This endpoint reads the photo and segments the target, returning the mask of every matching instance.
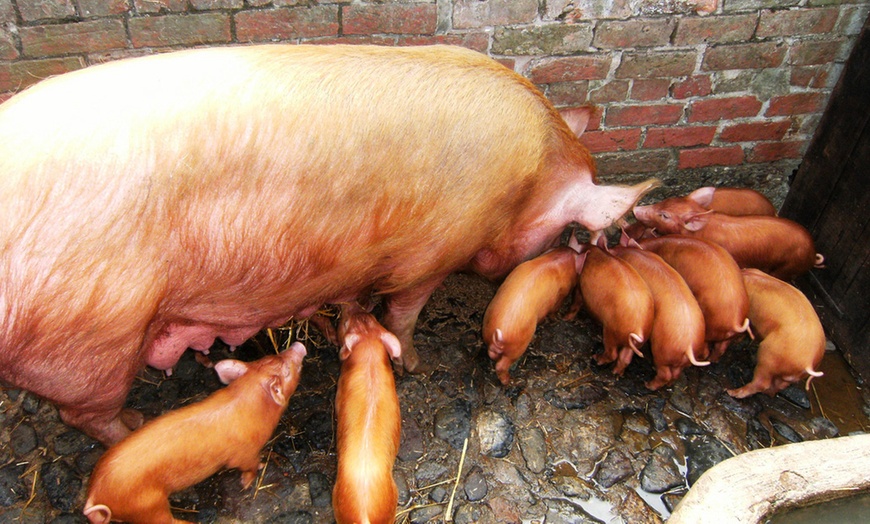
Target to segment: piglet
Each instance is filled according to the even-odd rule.
[[[698,203],[705,208],[720,213],[733,216],[762,215],[767,216],[777,216],[776,209],[767,197],[756,191],[748,188],[708,187],[702,187],[683,197],[676,197],[680,199],[690,199]]]
[[[811,303],[799,290],[784,282],[755,269],[744,269],[742,273],[750,301],[749,317],[755,333],[762,339],[757,351],[757,363],[752,381],[741,388],[726,390],[731,397],[742,398],[761,392],[772,396],[789,385],[799,381],[805,376],[809,376],[806,385],[808,391],[812,377],[819,377],[824,374],[816,370],[824,355],[826,341],[823,327]]]
[[[681,275],[695,297],[704,315],[705,327],[705,340],[713,345],[709,360],[714,361],[719,359],[733,339],[749,329],[748,315],[749,301],[740,269],[732,257],[721,246],[701,239],[678,235],[667,235],[659,238],[641,240],[639,243],[642,248],[658,255]],[[622,242],[627,242],[624,236]]]
[[[703,314],[691,291],[679,273],[662,260],[658,255],[636,247],[617,246],[612,248],[615,255],[630,264],[642,277],[651,291],[654,303],[655,313],[650,338],[652,354],[657,373],[653,380],[647,383],[646,387],[653,390],[672,383],[680,376],[682,369],[691,365],[700,366],[709,365],[709,362],[699,360],[707,357],[707,349],[704,341],[705,327]]]
[[[682,199],[670,199],[651,205],[634,207],[634,214],[639,221],[661,234],[682,234],[711,241],[722,246],[729,252],[741,268],[750,267],[757,268],[783,280],[789,280],[805,273],[814,267],[821,267],[824,258],[816,253],[813,241],[808,231],[797,223],[787,219],[769,216],[730,216],[706,209],[693,197]]]
[[[620,376],[635,354],[643,356],[639,349],[648,338],[652,329],[654,314],[654,304],[652,295],[645,281],[631,265],[596,246],[590,244],[579,257],[579,273],[578,284],[572,309],[578,308],[581,302],[590,315],[603,325],[604,352],[595,358],[599,366],[619,360],[612,371]]]
[[[385,524],[394,522],[398,499],[397,488],[392,476],[392,470],[399,447],[401,428],[401,415],[390,358],[397,359],[401,353],[400,343],[396,336],[382,327],[374,317],[355,304],[342,306],[338,335],[343,342],[340,354],[342,365],[336,396],[338,471],[333,493],[334,516],[338,524],[353,523]]]
[[[578,253],[570,247],[559,247],[517,266],[504,281],[486,310],[483,322],[483,337],[488,346],[489,357],[496,362],[496,373],[504,386],[510,383],[510,366],[524,354],[534,335],[538,322],[549,314],[557,311],[568,294],[576,284],[578,267]]]
[[[173,519],[168,499],[169,495],[202,481],[223,468],[240,468],[243,488],[247,488],[254,480],[260,467],[260,451],[273,433],[299,382],[302,361],[307,352],[301,343],[297,342],[280,354],[266,357],[251,363],[228,359],[218,362],[215,367],[221,381],[229,386],[214,393],[202,401],[165,414],[151,421],[108,450],[97,463],[92,473],[84,513],[92,524],[120,520],[133,523],[170,522],[187,522]]]

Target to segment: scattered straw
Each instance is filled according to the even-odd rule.
[[[813,391],[813,394],[819,407],[820,413],[822,417],[827,419],[827,417],[823,408],[820,397],[819,396],[816,389],[815,384],[810,383],[810,385]]]
[[[263,486],[263,481],[269,462],[271,458],[272,446],[270,445],[267,455],[266,460],[258,476],[254,492],[253,499],[256,499],[257,495],[261,489],[265,489],[272,486],[271,485]]]
[[[464,441],[463,448],[459,464],[455,481],[447,507],[444,518],[445,522],[452,522],[452,510],[456,491],[460,480],[465,458],[467,453],[468,437],[466,437]]]
[[[33,481],[31,487],[30,495],[23,507],[22,510],[27,509],[36,496],[36,487],[38,476],[38,469],[33,471],[34,476],[33,477]]]

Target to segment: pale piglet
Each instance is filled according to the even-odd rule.
[[[554,245],[567,225],[577,222],[593,232],[607,227],[626,213],[655,182],[626,186],[596,185],[592,156],[577,138],[589,109],[563,111],[570,124],[529,80],[481,53],[450,46],[265,45],[204,48],[119,60],[47,79],[0,104],[0,314],[0,380],[56,403],[63,421],[110,445],[140,424],[141,416],[122,409],[136,374],[146,365],[169,371],[188,347],[205,351],[218,337],[234,346],[263,328],[310,316],[323,304],[345,302],[373,292],[383,296],[383,324],[401,340],[403,368],[418,372],[420,361],[413,345],[414,324],[429,296],[451,272],[468,271],[494,280]]]
[[[581,267],[572,311],[581,305],[603,326],[604,353],[596,356],[596,362],[601,365],[619,360],[612,371],[620,376],[635,354],[642,357],[640,348],[649,337],[652,329],[654,316],[654,303],[652,295],[645,281],[631,265],[596,246],[590,244],[579,257]]]
[[[214,366],[222,382],[230,384],[202,401],[165,414],[151,421],[108,450],[100,459],[92,472],[84,512],[89,521],[94,524],[118,520],[134,523],[187,522],[173,519],[167,496],[204,480],[224,468],[240,468],[243,488],[247,488],[254,480],[260,467],[260,450],[271,437],[299,382],[302,361],[306,351],[303,345],[297,342],[279,355],[269,356],[251,363],[224,359]]]
[[[805,273],[815,266],[819,267],[824,259],[816,253],[813,241],[808,231],[796,222],[783,218],[768,216],[732,216],[708,210],[692,198],[671,199],[652,205],[634,207],[634,213],[637,219],[648,227],[654,228],[658,234],[682,234],[711,241],[725,248],[732,256],[741,268],[749,267],[756,268],[782,279],[789,280]]]
[[[496,373],[504,386],[510,383],[510,366],[523,355],[532,340],[538,323],[549,314],[556,312],[576,283],[577,277],[578,252],[569,247],[559,247],[517,266],[502,283],[486,310],[483,321],[483,338],[488,347],[489,358],[496,361]]]
[[[681,275],[695,297],[704,315],[705,327],[705,340],[711,344],[710,360],[715,361],[719,359],[733,339],[749,329],[749,321],[747,317],[749,306],[749,298],[746,291],[740,269],[728,252],[718,245],[701,239],[678,235],[668,235],[654,239],[644,239],[639,242],[642,248],[658,255]]]
[[[401,414],[390,359],[398,359],[401,353],[400,343],[396,337],[381,326],[373,316],[354,304],[342,306],[338,335],[343,344],[340,353],[342,365],[336,396],[338,469],[333,494],[334,516],[338,524],[385,524],[394,522],[398,495],[392,472],[400,441],[401,427]]]
[[[708,187],[700,188],[685,196],[673,197],[664,200],[654,205],[660,207],[668,207],[689,200],[697,202],[706,209],[733,216],[757,215],[776,216],[776,210],[772,203],[761,193],[748,188]],[[630,224],[623,220],[623,231],[631,238],[638,240],[646,238],[655,238],[657,235],[652,227],[648,227],[641,222]]]
[[[768,216],[776,216],[776,209],[767,197],[756,191],[748,188],[716,187],[709,186],[700,188],[683,197],[676,197],[680,199],[690,199],[698,203],[707,209],[733,216],[761,215]]]
[[[648,389],[654,390],[672,383],[679,377],[683,369],[692,365],[703,366],[710,363],[702,360],[707,357],[708,351],[704,340],[705,330],[703,314],[691,291],[678,272],[671,267],[655,254],[636,247],[617,246],[612,249],[615,255],[630,264],[642,277],[650,289],[654,302],[655,313],[650,338],[651,349],[657,376],[645,385]]]
[[[822,325],[812,305],[802,292],[787,283],[754,269],[743,269],[743,275],[750,302],[749,317],[755,334],[761,339],[757,354],[757,363],[752,381],[740,388],[727,390],[730,395],[737,398],[743,398],[760,392],[773,395],[808,375],[806,386],[808,391],[811,378],[823,376],[817,369],[824,355],[826,339]]]

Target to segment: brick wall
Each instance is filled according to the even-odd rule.
[[[671,186],[726,182],[759,187],[778,199],[813,134],[828,97],[870,9],[870,0],[707,0],[385,0],[378,1],[316,0],[0,0],[0,100],[44,77],[119,58],[195,46],[266,42],[371,43],[384,45],[457,44],[487,53],[534,81],[557,106],[596,105],[601,113],[583,139],[595,154],[601,177],[627,180],[639,176],[659,175]]]

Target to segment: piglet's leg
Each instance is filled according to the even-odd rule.
[[[401,366],[410,373],[422,373],[428,371],[432,366],[421,364],[413,342],[413,336],[416,322],[420,312],[434,290],[444,279],[445,275],[439,275],[411,289],[388,295],[384,301],[385,311],[383,322],[384,327],[396,335],[401,344],[402,354],[396,363]],[[401,373],[401,369],[397,370]]]

